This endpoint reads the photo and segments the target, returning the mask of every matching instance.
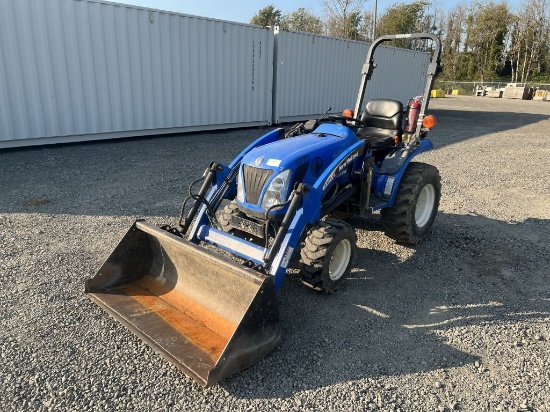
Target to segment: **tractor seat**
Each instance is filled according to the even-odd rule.
[[[363,127],[359,129],[357,133],[359,137],[365,140],[370,144],[373,151],[379,151],[388,152],[390,147],[394,144],[394,137],[397,136],[401,137],[402,133],[402,126],[403,106],[400,101],[385,99],[372,99],[366,105],[361,120],[366,123],[369,127]],[[385,153],[379,153],[379,155],[385,155]]]

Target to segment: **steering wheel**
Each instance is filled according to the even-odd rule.
[[[344,121],[351,121],[362,127],[368,127],[367,124],[363,121],[359,119],[347,116],[341,115],[332,115],[328,116],[329,120],[337,122],[338,121],[342,122],[342,125]]]

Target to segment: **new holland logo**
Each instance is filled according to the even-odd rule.
[[[256,166],[260,166],[262,163],[264,159],[264,157],[259,157],[254,160],[254,165]]]

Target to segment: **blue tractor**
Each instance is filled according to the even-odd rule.
[[[300,277],[305,285],[329,294],[337,290],[352,268],[357,248],[354,228],[337,216],[362,216],[379,210],[385,234],[399,242],[415,244],[424,238],[431,229],[439,204],[441,185],[438,171],[434,166],[412,161],[417,154],[433,149],[426,133],[435,125],[435,118],[425,114],[434,79],[440,69],[440,41],[434,34],[385,35],[374,41],[368,53],[355,110],[361,116],[355,117],[351,111],[296,124],[287,131],[280,129],[271,131],[250,144],[228,165],[213,163],[205,170],[200,188],[185,201],[177,225],[157,227],[144,221],[136,222],[94,277],[86,283],[86,292],[89,297],[204,387],[262,360],[281,340],[276,292],[280,289],[291,260],[299,260]],[[363,108],[365,89],[375,67],[373,55],[380,43],[397,39],[432,40],[433,46],[424,95],[410,100],[406,111],[400,101],[380,99],[369,100]]]

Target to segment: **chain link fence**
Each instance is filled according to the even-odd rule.
[[[458,94],[465,95],[475,95],[479,87],[489,87],[495,89],[504,89],[509,82],[505,81],[493,82],[486,82],[460,81],[437,80],[433,89],[444,90],[446,94],[452,94],[453,90],[458,90]],[[514,83],[519,86],[524,85],[536,89],[550,90],[550,83]]]

